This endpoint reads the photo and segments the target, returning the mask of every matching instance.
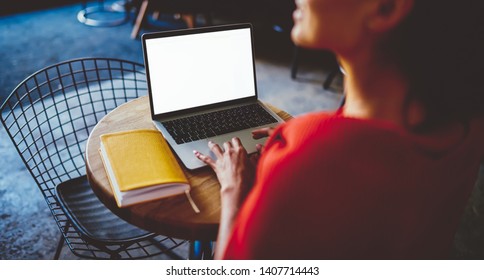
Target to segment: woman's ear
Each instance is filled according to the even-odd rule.
[[[400,23],[409,14],[412,9],[414,5],[414,0],[379,0],[374,2],[375,4],[373,5],[371,14],[367,22],[367,28],[371,31],[378,33],[387,31],[392,29]]]

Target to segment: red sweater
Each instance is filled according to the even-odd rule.
[[[268,141],[264,155],[260,159],[255,186],[241,209],[224,256],[229,259],[439,259],[448,257],[456,229],[477,176],[480,163],[484,156],[484,120],[473,121],[469,126],[457,125],[430,134],[415,136],[388,122],[347,118],[336,113],[332,115],[317,113],[295,119],[279,127]]]

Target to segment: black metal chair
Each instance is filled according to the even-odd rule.
[[[145,231],[126,222],[115,215],[101,203],[91,189],[87,180],[84,161],[85,145],[91,130],[104,115],[121,104],[145,94],[147,90],[144,68],[141,64],[115,59],[88,58],[68,61],[44,68],[28,77],[14,89],[0,109],[1,120],[22,159],[41,191],[62,234],[54,259],[58,258],[65,241],[73,253],[80,257],[95,259],[131,259],[144,258],[166,253],[173,258],[180,258],[171,250],[185,242]]]

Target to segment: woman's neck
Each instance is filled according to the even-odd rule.
[[[361,54],[350,58],[344,57],[339,57],[339,61],[346,73],[345,80],[345,86],[346,101],[343,111],[343,115],[350,117],[366,119],[375,119],[388,121],[400,126],[406,127],[416,125],[423,120],[423,112],[416,103],[406,104],[408,89],[408,85],[406,80],[402,74],[392,65],[388,65],[384,63],[378,63],[374,56]]]

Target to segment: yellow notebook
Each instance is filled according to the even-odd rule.
[[[188,192],[190,186],[188,181],[165,140],[159,131],[152,130],[132,130],[122,132],[106,134],[100,136],[101,144],[100,151],[103,162],[105,168],[118,206],[123,207],[143,202]]]

